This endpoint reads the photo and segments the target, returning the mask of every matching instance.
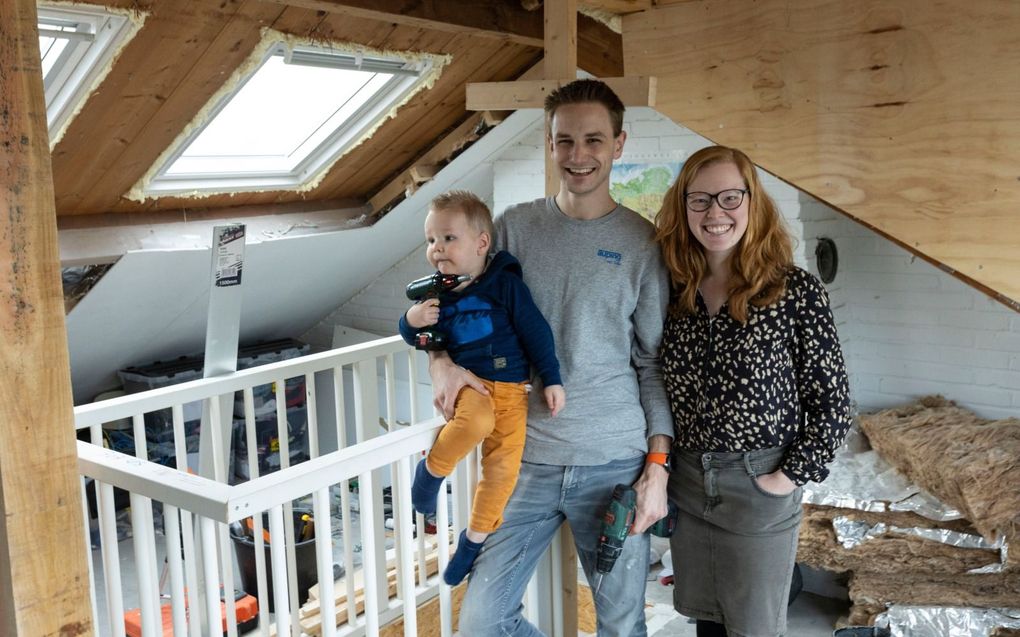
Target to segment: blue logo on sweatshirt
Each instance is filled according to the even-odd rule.
[[[616,265],[620,265],[622,261],[622,254],[620,253],[598,248],[597,252],[597,256],[609,263]]]

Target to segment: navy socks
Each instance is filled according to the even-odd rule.
[[[423,458],[417,466],[411,490],[411,497],[414,510],[428,517],[436,515],[437,505],[437,497],[444,477],[435,477],[426,469],[426,459]]]
[[[446,584],[453,586],[459,584],[470,571],[484,543],[484,542],[474,543],[466,537],[466,531],[462,531],[460,535],[457,548],[454,554],[451,558],[444,572],[443,577]]]
[[[411,499],[414,510],[427,518],[435,516],[437,508],[437,501],[441,486],[445,478],[433,476],[427,469],[426,461],[423,457],[416,468],[411,490]],[[466,537],[466,532],[462,530],[456,550],[443,574],[444,581],[450,586],[454,586],[460,583],[470,571],[482,547],[485,542],[474,543]]]

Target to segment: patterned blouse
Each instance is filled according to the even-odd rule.
[[[788,446],[781,468],[798,486],[810,480],[821,481],[829,474],[825,466],[842,443],[852,421],[846,371],[827,295],[819,280],[805,271],[794,266],[787,277],[785,294],[774,304],[764,307],[748,306],[748,323],[741,324],[729,315],[726,304],[715,317],[711,317],[699,292],[696,314],[668,316],[663,336],[662,357],[664,375],[675,424],[675,446],[696,451],[743,451]]]

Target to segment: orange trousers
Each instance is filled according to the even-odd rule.
[[[428,468],[435,476],[450,476],[458,462],[482,442],[482,473],[476,489],[469,525],[470,529],[482,533],[491,533],[503,523],[502,513],[517,482],[525,440],[528,401],[526,384],[483,380],[490,394],[486,397],[472,388],[464,388],[457,397],[454,416],[442,429],[428,455]]]

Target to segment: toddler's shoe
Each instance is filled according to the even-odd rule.
[[[466,537],[466,531],[462,531],[460,535],[457,548],[449,563],[443,574],[444,581],[451,586],[455,586],[461,582],[470,571],[484,543],[484,542],[474,543]]]
[[[435,516],[437,508],[437,497],[444,478],[434,476],[426,469],[426,459],[422,458],[416,469],[411,491],[412,504],[415,511],[428,517]]]

